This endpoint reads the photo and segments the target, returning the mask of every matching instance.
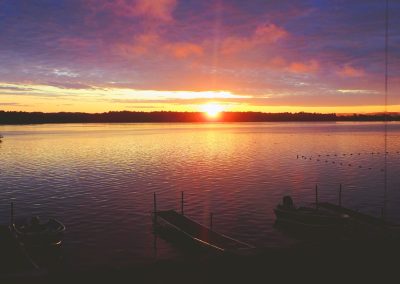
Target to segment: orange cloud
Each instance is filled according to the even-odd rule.
[[[173,43],[166,46],[167,50],[172,53],[172,55],[176,57],[177,58],[184,58],[188,57],[192,55],[197,56],[201,56],[203,53],[203,48],[200,46],[196,44],[184,42],[180,42],[182,43]]]
[[[155,49],[159,45],[160,39],[159,35],[156,33],[150,32],[152,33],[138,35],[134,37],[134,42],[130,44],[122,43],[118,43],[114,45],[114,49],[117,53],[126,57],[135,57],[144,55],[149,53]]]
[[[160,39],[158,35],[155,33],[151,33],[147,34],[143,34],[135,37],[135,43],[132,47],[132,51],[136,54],[138,55],[142,55],[147,53],[158,43]]]
[[[258,26],[254,34],[253,39],[260,42],[275,42],[287,36],[288,35],[287,31],[273,24],[270,24],[266,25]]]
[[[167,21],[172,20],[172,13],[177,3],[177,0],[137,0],[134,7],[134,11],[136,15],[142,15],[162,20]]]
[[[229,54],[235,53],[255,47],[255,46],[270,43],[274,43],[284,38],[288,35],[288,32],[282,28],[277,26],[273,24],[267,24],[269,25],[264,25],[257,27],[252,36],[248,37],[240,37],[234,36],[226,38],[222,43],[221,50],[222,53]]]
[[[269,62],[272,67],[281,68],[285,66],[287,65],[285,64],[287,64],[285,59],[279,56],[277,57],[271,58],[273,59],[269,61],[271,62]]]
[[[352,67],[348,65],[347,65],[338,71],[338,74],[343,77],[361,77],[365,76],[365,72],[363,69],[357,68]]]
[[[154,33],[149,33],[136,36],[133,43],[118,43],[114,45],[114,51],[119,54],[125,57],[132,58],[145,55],[151,54],[155,54],[168,56],[172,56],[176,58],[187,58],[191,56],[201,56],[204,52],[203,47],[197,44],[192,43],[188,42],[166,43],[158,34]]]
[[[315,60],[310,60],[310,61],[306,63],[302,62],[295,62],[291,63],[288,67],[288,71],[296,73],[313,73],[319,70],[319,63]]]
[[[254,43],[245,38],[233,37],[228,37],[223,41],[221,49],[221,52],[225,54],[229,54],[236,53],[250,48],[255,45],[254,44]]]

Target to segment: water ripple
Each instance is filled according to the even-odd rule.
[[[92,265],[112,262],[116,265],[129,261],[146,261],[154,257],[154,237],[151,230],[152,193],[157,192],[159,209],[180,209],[180,193],[185,192],[185,214],[208,226],[211,211],[214,215],[213,225],[216,230],[258,246],[273,246],[286,241],[284,236],[273,229],[274,218],[273,209],[284,194],[291,194],[298,205],[314,202],[314,186],[318,183],[321,199],[337,203],[339,183],[343,184],[343,205],[378,216],[383,205],[384,159],[384,139],[382,135],[383,125],[378,123],[238,123],[234,124],[93,124],[18,126],[0,126],[0,131],[6,138],[0,146],[1,174],[0,222],[7,223],[9,216],[9,201],[15,201],[17,217],[32,214],[52,216],[63,220],[67,227],[65,247],[70,260],[77,265]],[[387,215],[390,219],[400,223],[400,179],[399,175],[400,123],[389,124],[387,163],[388,167]],[[157,258],[179,257],[180,251],[163,240],[157,240]]]

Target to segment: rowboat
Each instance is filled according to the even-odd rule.
[[[43,222],[36,216],[32,217],[28,219],[17,221],[14,220],[14,207],[12,202],[11,207],[11,219],[9,227],[10,232],[18,242],[22,245],[29,247],[59,246],[62,242],[63,234],[66,228],[65,225],[56,219],[50,217],[47,221]]]
[[[22,244],[26,246],[56,246],[61,245],[62,241],[63,234],[65,230],[65,226],[59,221],[51,218],[46,221],[48,222],[40,222],[39,217],[32,217],[30,221],[26,221],[18,223],[14,223],[10,225],[10,231],[18,241]]]

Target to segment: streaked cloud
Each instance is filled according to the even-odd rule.
[[[74,72],[73,72],[70,70],[66,68],[67,69],[55,69],[51,72],[57,76],[62,76],[75,78],[79,76],[79,74]]]
[[[17,94],[21,92],[25,95],[38,97],[59,96],[71,97],[69,96],[84,97],[88,96],[95,97],[104,97],[112,99],[129,99],[137,101],[155,101],[177,99],[183,100],[198,99],[247,99],[252,97],[248,95],[238,95],[234,94],[229,91],[168,91],[146,90],[131,89],[127,88],[97,87],[92,86],[84,88],[84,86],[76,87],[76,86],[65,88],[65,86],[47,85],[20,85],[5,83],[0,83],[0,97],[3,92],[2,89],[8,91],[7,94]]]
[[[379,92],[375,90],[364,90],[348,89],[340,89],[336,91],[340,92],[338,93],[351,94],[379,94]]]

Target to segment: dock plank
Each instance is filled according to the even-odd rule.
[[[325,209],[338,214],[345,214],[349,216],[349,221],[350,229],[353,229],[352,233],[358,233],[358,238],[362,233],[366,237],[370,237],[384,239],[388,240],[391,239],[400,240],[400,225],[390,222],[380,217],[373,216],[331,203],[326,202],[324,203],[320,203],[319,206]]]
[[[243,242],[234,239],[227,236],[214,231],[181,214],[180,214],[173,210],[168,210],[166,211],[160,211],[156,212],[157,218],[160,218],[179,231],[184,234],[201,244],[209,246],[221,251],[234,251],[236,250],[252,248],[252,246]]]
[[[351,209],[334,204],[328,202],[318,203],[319,207],[320,207],[333,212],[340,214],[346,214],[356,221],[366,223],[366,224],[382,226],[385,225],[390,225],[389,223],[384,221],[382,218],[376,217],[359,212]]]

